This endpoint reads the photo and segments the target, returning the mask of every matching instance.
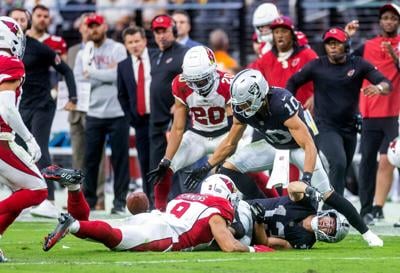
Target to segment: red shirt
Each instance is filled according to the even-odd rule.
[[[363,57],[373,65],[387,78],[391,81],[393,87],[392,92],[387,95],[383,95],[366,97],[361,92],[360,97],[359,106],[361,114],[365,118],[396,117],[399,115],[400,109],[400,71],[390,54],[381,47],[382,42],[390,42],[397,55],[399,56],[400,38],[400,34],[396,37],[392,38],[386,38],[379,36],[367,41],[364,46]],[[367,81],[364,81],[363,88],[371,84]]]
[[[48,34],[47,33],[40,37],[39,41],[48,46],[56,52],[57,54],[62,55],[67,53],[67,45],[65,41],[62,37]]]
[[[303,67],[307,63],[312,60],[317,58],[317,54],[311,48],[305,47],[301,47],[296,50],[293,53],[287,60],[280,62],[278,59],[277,53],[274,49],[270,51],[264,55],[254,63],[253,68],[259,70],[264,76],[268,82],[270,86],[274,86],[278,87],[285,88],[287,82],[289,78]],[[308,82],[300,88],[299,88],[296,94],[296,98],[304,105],[308,98],[313,95],[314,92],[312,82]]]
[[[24,65],[22,61],[15,57],[0,56],[0,84],[4,82],[17,80],[22,79],[25,75]],[[5,123],[0,115],[0,132],[2,133],[6,132],[10,133],[12,130],[9,125]],[[21,93],[20,87],[16,91],[16,100],[16,105]]]

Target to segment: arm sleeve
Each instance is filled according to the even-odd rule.
[[[73,72],[71,69],[64,61],[60,60],[59,62],[57,61],[54,62],[53,65],[54,68],[65,77],[66,84],[68,88],[69,95],[69,99],[72,101],[76,102],[77,98],[77,94],[75,80]],[[58,57],[59,59],[58,55],[56,58]]]
[[[311,80],[311,73],[314,61],[310,61],[312,62],[307,63],[303,68],[296,73],[291,76],[287,82],[286,87],[287,91],[288,89],[295,97],[298,88],[307,82]]]
[[[354,50],[352,54],[356,56],[358,56],[363,57],[364,51],[365,46],[363,45],[361,45],[361,46]]]
[[[14,90],[9,90],[5,91],[0,91],[0,115],[5,122],[25,141],[29,140],[32,136],[28,129],[26,127],[17,108],[15,104],[16,99],[16,95]]]

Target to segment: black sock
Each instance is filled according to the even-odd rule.
[[[342,196],[338,194],[334,191],[325,201],[325,202],[340,213],[344,215],[352,226],[362,234],[363,234],[369,230],[368,228],[355,208],[349,201]]]
[[[221,166],[218,171],[218,173],[226,175],[232,179],[239,190],[240,191],[244,194],[244,200],[249,199],[265,198],[265,196],[261,193],[256,185],[252,179],[247,175],[237,171],[230,169]]]

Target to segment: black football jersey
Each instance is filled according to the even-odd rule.
[[[287,240],[294,249],[308,249],[312,247],[316,241],[315,234],[306,230],[302,225],[302,220],[311,215],[316,215],[318,206],[317,202],[312,201],[306,197],[297,202],[290,200],[288,196],[274,198],[249,200],[250,205],[255,202],[262,204],[265,209],[265,217],[266,231],[268,236],[281,238]]]
[[[297,113],[301,120],[305,121],[304,116],[303,109],[300,103],[288,90],[281,88],[271,87],[268,92],[267,96],[269,107],[269,112],[264,116],[258,115],[258,113],[248,118],[240,115],[234,112],[234,116],[241,122],[251,126],[262,134],[268,143],[269,143],[274,147],[278,149],[294,149],[299,147],[287,128],[284,124],[285,121],[293,116]]]

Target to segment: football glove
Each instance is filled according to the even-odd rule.
[[[163,158],[158,165],[159,166],[155,169],[154,169],[147,173],[148,181],[148,182],[152,184],[156,184],[160,182],[160,180],[164,177],[168,170],[171,164],[171,162],[169,159]]]
[[[314,200],[318,202],[322,200],[323,196],[318,190],[311,186],[307,186],[305,190],[305,195],[311,199],[312,200]]]
[[[190,175],[186,178],[184,184],[187,188],[189,191],[193,191],[196,187],[208,174],[212,168],[208,161],[204,166],[185,172]]]
[[[31,156],[34,163],[36,163],[40,159],[42,154],[41,151],[41,150],[36,141],[34,137],[32,136],[27,140],[25,141],[28,151],[28,152]]]
[[[264,223],[265,217],[265,209],[261,203],[255,202],[254,204],[250,205],[250,207],[252,215],[254,221],[258,223]]]
[[[254,246],[249,246],[249,252],[271,252],[275,251],[274,249],[264,245],[252,245]]]

